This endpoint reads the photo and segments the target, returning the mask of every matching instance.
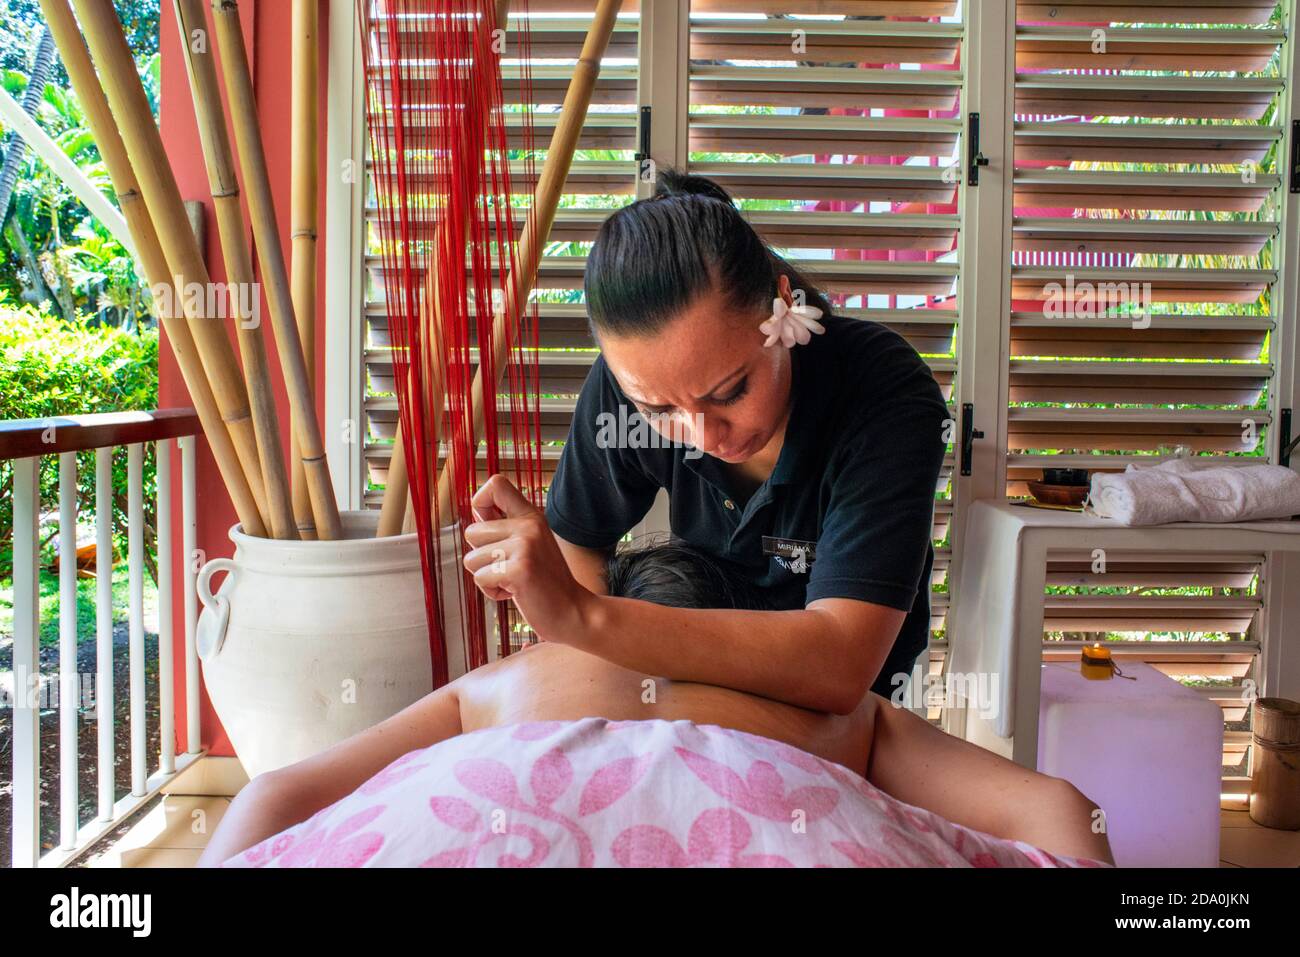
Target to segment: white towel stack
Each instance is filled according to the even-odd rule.
[[[1150,467],[1129,465],[1125,473],[1093,473],[1088,507],[1091,513],[1127,525],[1154,525],[1175,522],[1230,522],[1289,518],[1300,513],[1300,475],[1288,468],[1265,464],[1241,466],[1207,466],[1185,458],[1177,458]]]

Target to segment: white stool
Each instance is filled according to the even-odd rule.
[[[1122,661],[1121,670],[1137,679],[1088,680],[1081,676],[1078,664],[1056,662],[1043,664],[1039,721],[1038,770],[1067,780],[1105,811],[1106,829],[1116,864],[1122,867],[1217,867],[1219,863],[1220,803],[1223,729],[1221,708],[1146,664]]]

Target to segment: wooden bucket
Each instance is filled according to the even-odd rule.
[[[1254,822],[1266,827],[1293,830],[1300,830],[1300,702],[1278,697],[1263,697],[1254,702],[1252,722],[1253,736],[1249,814]]]

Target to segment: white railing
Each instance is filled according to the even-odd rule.
[[[191,409],[0,422],[0,459],[13,462],[13,626],[12,867],[65,866],[76,859],[101,837],[155,795],[162,785],[201,754],[199,719],[199,673],[195,637],[197,618],[193,560],[183,561],[186,718],[185,752],[178,757],[174,724],[172,452],[180,446],[182,555],[195,555],[195,445],[200,426]],[[112,462],[115,450],[125,447],[128,473],[127,512],[129,606],[128,657],[131,788],[129,795],[116,800],[112,590],[113,520]],[[44,456],[58,456],[59,612],[59,660],[57,681],[42,686],[39,652],[40,497],[39,468]],[[95,451],[96,671],[90,682],[78,670],[77,560],[78,452]],[[158,684],[160,747],[153,773],[147,752],[144,605],[145,544],[144,455],[148,441],[156,448],[156,557],[158,596]],[[57,847],[42,855],[40,817],[40,715],[45,691],[56,690],[59,715],[59,829]],[[87,683],[93,690],[97,736],[97,814],[86,824],[79,822],[79,733]]]

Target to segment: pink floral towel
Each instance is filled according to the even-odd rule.
[[[381,866],[480,867],[590,866],[655,867],[923,866],[1028,867],[1101,866],[1095,862],[1054,856],[1024,843],[1005,841],[950,823],[932,813],[895,800],[847,769],[776,741],[736,731],[686,722],[587,720],[522,724],[470,733],[404,755],[345,798],[225,862],[226,867],[370,867]]]

